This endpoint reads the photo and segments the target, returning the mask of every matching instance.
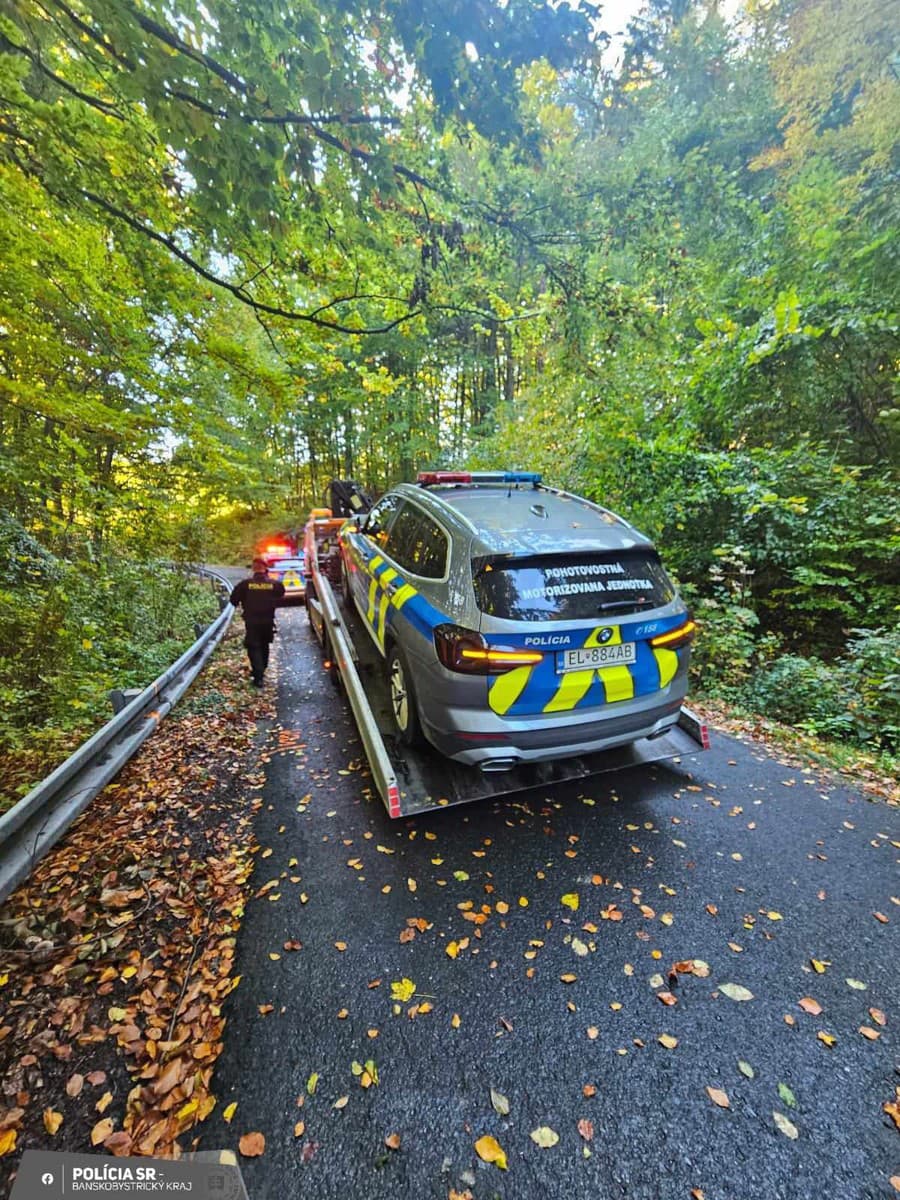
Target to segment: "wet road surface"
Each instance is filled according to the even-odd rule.
[[[251,1200],[291,1196],[393,1198],[627,1197],[636,1200],[774,1200],[824,1196],[845,1199],[897,1196],[888,1178],[900,1170],[900,1133],[882,1106],[895,1099],[900,905],[898,812],[715,731],[712,751],[675,764],[605,775],[590,782],[392,821],[370,791],[352,717],[324,673],[302,609],[278,617],[278,725],[271,732],[255,829],[261,847],[238,947],[239,986],[228,1001],[225,1049],[216,1070],[217,1110],[203,1127],[202,1149],[233,1147],[250,1130],[265,1134],[265,1154],[240,1161]],[[479,1160],[474,1142],[492,1135],[506,1154],[508,1170]],[[543,1148],[530,1135],[545,1126],[559,1141]],[[508,1115],[494,1111],[491,1088],[508,1101]],[[753,999],[729,999],[729,983],[748,990]],[[370,1059],[377,1069],[377,1083],[358,1073]]]

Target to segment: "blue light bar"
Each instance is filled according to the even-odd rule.
[[[525,472],[511,471],[504,473],[503,482],[510,483],[530,483],[535,486],[542,482],[542,474],[534,472]]]

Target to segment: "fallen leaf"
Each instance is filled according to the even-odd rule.
[[[867,990],[867,984],[859,980],[847,978],[845,981],[849,987],[855,990]]]
[[[805,1012],[811,1015],[819,1015],[822,1011],[821,1005],[814,999],[810,997],[804,997],[798,1002],[798,1006]]]
[[[678,1003],[677,998],[675,995],[668,991],[661,991],[656,993],[657,999],[667,1006],[673,1006]]]
[[[824,961],[813,959],[809,960],[815,972],[819,974],[826,973],[827,965]]]
[[[782,916],[779,912],[773,911],[768,911],[766,915],[770,921],[780,921],[784,918]]]
[[[332,1106],[334,1109],[341,1110],[349,1103],[349,1095],[344,1095],[337,1099]]]
[[[94,1146],[101,1144],[110,1136],[113,1130],[113,1121],[109,1118],[105,1118],[95,1124],[91,1131],[90,1137],[91,1143]]]
[[[754,998],[753,993],[743,986],[735,983],[727,983],[719,985],[718,990],[734,1001],[748,1001]]]
[[[795,1096],[791,1089],[783,1082],[779,1082],[777,1090],[780,1098],[790,1107],[795,1108],[797,1103]]]
[[[869,1040],[874,1041],[879,1039],[881,1035],[880,1031],[877,1030],[868,1026],[861,1026],[859,1029],[859,1033]]]
[[[12,1153],[16,1149],[17,1135],[17,1130],[10,1128],[0,1131],[0,1158],[4,1157]]]
[[[510,1103],[506,1096],[491,1088],[490,1093],[492,1106],[497,1113],[502,1116],[508,1115],[510,1110]]]
[[[501,1170],[507,1170],[507,1160],[505,1152],[495,1138],[489,1135],[484,1135],[474,1143],[475,1151],[483,1161],[494,1164]]]
[[[740,1072],[749,1079],[753,1079],[755,1076],[754,1070],[750,1064],[742,1060],[737,1063]]]
[[[730,1101],[726,1092],[720,1089],[707,1086],[706,1091],[712,1101],[718,1106],[726,1109],[730,1108]]]
[[[294,1134],[295,1138],[301,1137],[305,1131],[305,1122],[301,1120],[296,1123],[294,1127]]]
[[[573,911],[577,911],[579,904],[579,895],[576,893],[568,893],[563,895],[560,899],[561,904]]]
[[[588,956],[589,950],[588,946],[577,937],[573,937],[571,944],[572,949],[575,954],[580,957]]]
[[[336,941],[334,944],[335,948],[340,952],[343,952],[347,950],[347,943],[342,941]]]
[[[585,1098],[591,1098],[595,1095],[597,1090],[595,1085],[591,1084],[585,1084],[582,1089],[582,1093]]]
[[[66,1084],[66,1094],[71,1098],[76,1098],[82,1091],[84,1083],[84,1076],[77,1073],[70,1077]]]
[[[900,1129],[900,1101],[886,1101],[883,1105],[883,1111],[890,1116],[899,1131]]]
[[[674,1049],[678,1044],[678,1039],[668,1034],[661,1034],[658,1038],[659,1043],[668,1049]]]
[[[578,1132],[585,1141],[591,1141],[594,1136],[594,1128],[591,1120],[583,1118],[578,1121],[577,1126]]]
[[[57,1133],[63,1122],[63,1114],[48,1107],[43,1110],[43,1123],[47,1133],[53,1136]]]
[[[559,976],[561,981],[567,984],[571,984],[577,980],[577,975],[570,973],[565,973]]]
[[[881,912],[875,912],[872,914],[875,918],[875,919],[882,923],[889,923],[889,918]]]
[[[886,1026],[886,1019],[885,1015],[882,1011],[875,1008],[870,1008],[868,1011],[873,1021],[880,1026]]]
[[[319,1078],[318,1072],[313,1072],[308,1079],[306,1087],[307,1093],[311,1096],[315,1094]]]
[[[818,1031],[816,1037],[831,1049],[836,1043],[836,1036],[823,1031]]]
[[[776,1126],[782,1134],[792,1140],[796,1140],[799,1136],[799,1132],[796,1126],[785,1116],[778,1112],[772,1112],[773,1119]]]
[[[559,1141],[559,1135],[552,1129],[546,1126],[542,1126],[530,1132],[531,1139],[539,1146],[543,1148],[550,1148],[556,1145]]]
[[[239,1152],[245,1157],[257,1157],[263,1154],[265,1150],[265,1136],[260,1132],[250,1132],[242,1135],[239,1141]]]
[[[596,1040],[599,1035],[599,1028],[591,1026],[587,1028],[587,1036],[589,1040]]]
[[[458,1029],[460,1027],[461,1021],[460,1015],[458,1013],[454,1013],[451,1018],[451,1025],[454,1029]]]
[[[237,1102],[233,1102],[227,1105],[223,1111],[223,1118],[226,1123],[230,1123],[235,1113],[238,1106]]]
[[[405,1003],[413,996],[416,990],[415,982],[405,977],[400,981],[391,982],[391,996],[393,1000]]]
[[[401,1135],[398,1133],[393,1133],[386,1136],[383,1143],[390,1149],[395,1151],[399,1151],[401,1144]]]

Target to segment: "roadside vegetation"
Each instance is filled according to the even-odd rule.
[[[195,638],[195,622],[206,626],[219,609],[213,592],[176,565],[157,562],[138,563],[119,556],[93,561],[87,556],[65,559],[51,553],[7,516],[0,516],[0,569],[4,578],[0,596],[0,811],[9,806],[113,714],[108,693],[114,688],[144,687],[165,670]]]
[[[207,600],[157,560],[246,560],[260,534],[296,525],[333,476],[354,476],[376,491],[429,465],[524,467],[609,505],[656,538],[702,624],[696,655],[697,694],[827,740],[889,771],[900,746],[898,595],[898,188],[896,9],[877,0],[748,0],[731,15],[706,0],[649,0],[619,34],[587,5],[391,4],[377,18],[365,3],[323,1],[312,24],[299,6],[262,0],[181,4],[177,21],[159,4],[15,0],[0,25],[0,492],[4,572],[0,614],[2,743],[18,752],[71,736],[101,716],[107,686],[148,681],[186,639]]]

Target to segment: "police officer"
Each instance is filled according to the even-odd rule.
[[[230,600],[233,605],[242,605],[245,625],[245,644],[252,672],[254,686],[261,687],[269,659],[269,648],[274,636],[274,619],[276,607],[285,594],[285,586],[280,582],[268,579],[268,569],[264,558],[255,558],[252,564],[253,576],[239,582],[231,593]]]

